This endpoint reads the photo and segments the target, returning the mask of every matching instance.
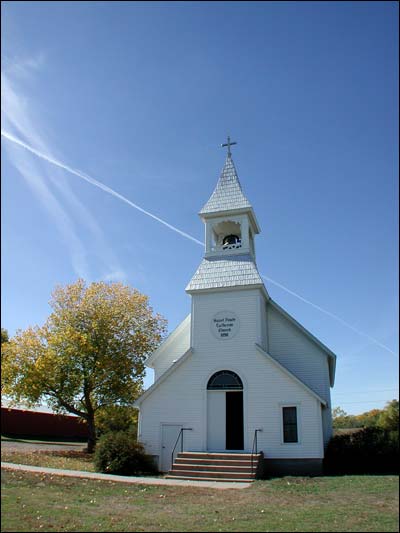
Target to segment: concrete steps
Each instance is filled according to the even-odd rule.
[[[263,455],[262,453],[253,455],[253,469],[251,460],[252,455],[248,453],[221,453],[199,452],[179,452],[170,471],[166,477],[170,479],[204,480],[211,481],[226,481],[247,482],[254,481],[259,470]]]
[[[168,479],[184,480],[191,481],[197,481],[220,482],[224,482],[249,483],[255,480],[254,479],[248,480],[249,479],[221,478],[214,478],[216,477],[209,478],[201,477],[201,478],[194,476],[193,477],[187,476],[176,476],[168,474],[166,477]]]
[[[240,461],[227,459],[225,460],[216,459],[211,461],[213,465],[240,466],[251,466],[251,460],[246,460]],[[210,459],[198,459],[196,458],[191,460],[191,464],[196,465],[205,465],[210,464]],[[174,464],[181,465],[187,464],[187,460],[177,457]]]

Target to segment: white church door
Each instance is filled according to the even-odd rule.
[[[227,370],[223,370],[213,375],[210,379],[207,386],[207,449],[210,451],[238,451],[244,449],[243,414],[243,387],[242,382],[239,376],[233,372]]]
[[[207,390],[207,399],[208,403],[207,408],[207,449],[211,451],[218,451],[225,450],[226,438],[226,429],[225,425],[226,415],[226,410],[225,391]]]
[[[162,424],[162,438],[161,442],[162,446],[161,455],[161,472],[168,472],[171,468],[172,452],[179,435],[182,425]],[[178,442],[174,456],[180,450]]]

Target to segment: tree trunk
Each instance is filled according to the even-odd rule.
[[[90,453],[94,453],[96,442],[96,434],[94,418],[90,419],[87,419],[88,437],[87,448],[87,452]]]

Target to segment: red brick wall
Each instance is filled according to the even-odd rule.
[[[19,436],[50,437],[81,438],[83,439],[87,438],[87,428],[85,422],[81,422],[78,417],[37,412],[25,410],[2,408],[1,409],[1,431],[2,435]]]

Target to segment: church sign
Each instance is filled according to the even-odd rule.
[[[229,339],[233,337],[237,334],[239,327],[239,320],[237,316],[233,312],[229,311],[221,311],[214,315],[211,321],[211,329],[215,337],[219,339]]]

